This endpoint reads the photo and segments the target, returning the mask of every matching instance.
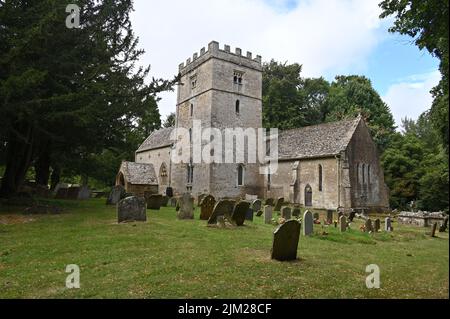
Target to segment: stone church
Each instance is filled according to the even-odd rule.
[[[388,192],[376,148],[365,121],[359,116],[353,119],[282,131],[278,135],[278,170],[274,173],[260,174],[261,164],[245,161],[241,163],[174,163],[170,158],[175,149],[171,135],[174,127],[154,131],[140,146],[135,154],[135,162],[123,162],[116,179],[116,184],[122,184],[129,192],[142,193],[146,191],[164,193],[169,186],[175,195],[190,192],[194,197],[207,192],[218,198],[243,198],[247,195],[256,195],[260,198],[284,197],[285,201],[319,209],[333,209],[377,211],[388,208]],[[251,51],[244,54],[238,47],[232,53],[229,45],[219,48],[219,43],[213,41],[179,66],[181,80],[177,92],[176,119],[175,127],[192,128],[194,120],[201,120],[202,127],[216,128],[222,131],[227,127],[262,128],[262,71],[261,56],[252,57]]]

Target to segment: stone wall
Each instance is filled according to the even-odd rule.
[[[439,224],[443,222],[445,215],[441,212],[432,212],[434,213],[418,211],[420,212],[400,212],[397,218],[398,223],[401,224],[411,225],[423,227],[430,227],[435,221]]]
[[[170,159],[171,155],[171,146],[149,150],[135,154],[135,163],[152,163],[155,170],[155,173],[158,179],[159,189],[159,193],[163,194],[170,182],[170,177],[171,163]],[[161,167],[164,163],[167,169],[167,178],[161,177]]]

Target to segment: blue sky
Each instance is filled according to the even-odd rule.
[[[373,85],[391,109],[398,125],[403,117],[415,118],[430,107],[432,99],[428,91],[439,82],[438,61],[425,51],[420,51],[408,37],[390,33],[386,31],[392,23],[392,19],[379,20],[379,0],[173,0],[164,1],[154,0],[135,0],[135,11],[132,18],[135,33],[140,37],[140,45],[146,52],[140,63],[144,65],[152,64],[152,76],[170,78],[176,73],[178,65],[213,40],[219,41],[221,48],[225,44],[262,55],[263,61],[276,60],[290,63],[297,62],[303,65],[303,76],[312,77],[322,76],[331,81],[336,75],[355,74],[364,75],[371,79]],[[175,110],[176,93],[162,93],[159,107],[163,118]]]

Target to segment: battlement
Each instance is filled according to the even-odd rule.
[[[207,51],[205,47],[201,48],[200,53],[194,53],[192,57],[187,59],[185,63],[184,62],[179,64],[179,71],[182,75],[187,73],[199,66],[201,64],[212,58],[216,58],[243,66],[261,71],[262,69],[261,62],[262,64],[262,59],[260,55],[256,55],[256,57],[252,59],[252,52],[247,51],[245,56],[242,54],[242,50],[239,48],[235,48],[235,53],[231,52],[230,46],[225,44],[222,50],[219,47],[219,43],[215,41],[211,41],[208,45]]]

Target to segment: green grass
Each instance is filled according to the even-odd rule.
[[[354,223],[351,230],[341,235],[333,226],[325,229],[329,235],[322,235],[322,227],[315,224],[315,236],[300,238],[298,253],[299,260],[292,262],[278,262],[270,259],[273,226],[263,224],[262,217],[255,217],[254,223],[246,222],[247,226],[230,229],[206,228],[206,222],[198,220],[199,212],[195,212],[196,220],[177,220],[175,208],[163,208],[159,211],[148,210],[148,222],[117,224],[115,208],[104,205],[105,199],[96,199],[84,202],[59,201],[66,209],[63,215],[41,216],[23,216],[18,208],[0,207],[0,298],[302,298],[448,298],[449,242],[447,233],[438,233],[439,238],[430,238],[424,228],[405,227],[396,224],[394,233],[367,234],[360,232],[358,222]],[[78,264],[81,270],[81,289],[65,289],[66,264]],[[378,264],[381,272],[381,289],[367,289],[365,285],[367,264]]]

